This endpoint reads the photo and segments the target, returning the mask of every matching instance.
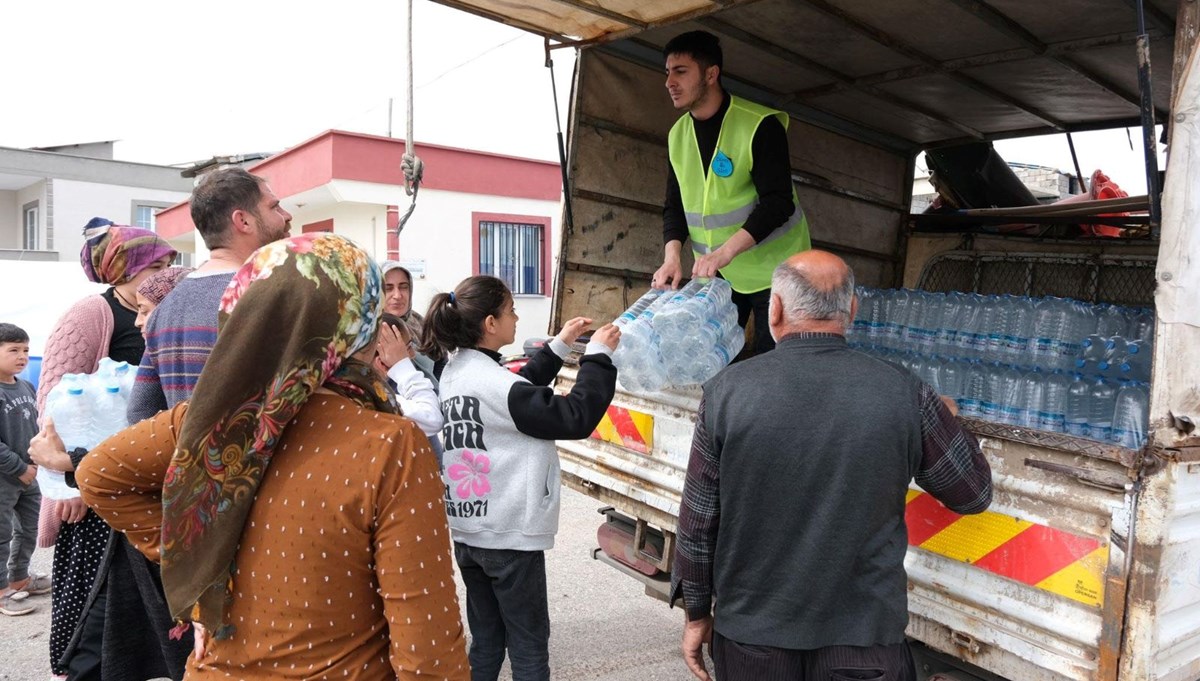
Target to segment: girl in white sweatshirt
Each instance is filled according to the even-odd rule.
[[[445,423],[442,432],[445,499],[457,561],[467,589],[468,622],[472,635],[470,654],[473,681],[494,681],[508,650],[514,681],[549,680],[548,646],[549,630],[544,551],[552,547],[559,523],[560,468],[554,440],[587,438],[599,423],[613,397],[617,372],[609,357],[619,342],[620,330],[609,323],[595,332],[582,357],[576,383],[568,395],[559,395],[550,387],[573,343],[592,324],[592,319],[574,318],[516,374],[501,367],[499,349],[514,342],[517,318],[513,297],[502,280],[488,276],[475,276],[462,281],[453,292],[435,295],[426,315],[421,350],[441,366],[439,393]]]

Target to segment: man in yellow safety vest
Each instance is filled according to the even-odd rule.
[[[664,211],[664,261],[653,277],[652,286],[677,288],[683,276],[681,261],[682,242],[690,237],[695,257],[692,277],[720,276],[730,281],[741,324],[744,328],[753,309],[755,320],[755,352],[760,353],[775,347],[767,325],[771,277],[774,269],[790,255],[810,248],[809,229],[792,184],[786,129],[789,119],[786,114],[726,93],[720,82],[723,57],[718,37],[701,30],[676,36],[664,48],[668,91],[675,108],[686,112],[669,131],[669,176]]]

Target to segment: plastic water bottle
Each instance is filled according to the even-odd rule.
[[[847,343],[870,343],[872,335],[871,330],[872,307],[876,304],[878,299],[875,290],[859,286],[854,290],[858,303],[857,314],[847,332]]]
[[[875,332],[874,344],[881,348],[888,349],[892,348],[892,329],[891,325],[895,309],[895,291],[888,289],[878,291],[878,309],[879,317]]]
[[[685,303],[696,295],[707,283],[699,279],[693,279],[687,284],[664,301],[660,310],[653,317],[653,329],[662,338],[673,340],[686,334],[689,329],[689,324],[696,322],[688,313]]]
[[[1122,383],[1116,394],[1111,436],[1112,441],[1124,447],[1135,449],[1142,447],[1146,438],[1149,402],[1149,396],[1146,384],[1132,381],[1127,381]]]
[[[892,311],[891,322],[889,326],[889,336],[892,342],[893,349],[904,351],[913,349],[907,341],[907,328],[911,315],[911,305],[915,292],[909,289],[899,289],[892,294]]]
[[[1102,337],[1124,336],[1127,332],[1128,322],[1123,308],[1118,305],[1099,305],[1096,314],[1096,333]]]
[[[675,321],[668,319],[667,328],[672,324],[676,325],[675,331],[668,330],[666,335],[660,335],[660,352],[668,375],[676,385],[696,384],[705,382],[728,363],[744,345],[744,332],[737,322],[737,310],[730,300],[732,291],[727,281],[714,278],[688,299],[668,305],[655,318],[656,324],[664,315],[673,314]],[[670,335],[684,327],[684,333],[674,336]]]
[[[1064,301],[1067,316],[1066,333],[1062,338],[1059,348],[1060,362],[1068,368],[1081,351],[1081,339],[1097,333],[1096,326],[1096,311],[1092,305],[1073,300]]]
[[[1012,363],[1017,364],[1030,362],[1032,354],[1031,342],[1034,305],[1029,298],[1021,296],[1005,296],[1003,300],[1008,307],[1004,338],[1006,354]]]
[[[654,328],[665,345],[675,345],[692,334],[709,319],[714,317],[722,307],[729,304],[732,291],[727,281],[720,279],[713,279],[701,284],[689,298],[682,291],[671,299],[654,318]]]
[[[1114,359],[1125,355],[1127,350],[1127,343],[1123,336],[1118,335],[1105,338],[1104,343],[1104,359],[1108,360],[1111,364]]]
[[[1011,425],[1020,425],[1024,417],[1025,408],[1023,400],[1025,376],[1017,367],[1001,365],[1001,384],[1002,396],[999,401],[999,422]]]
[[[1000,422],[1000,409],[1005,393],[1005,379],[1003,367],[999,362],[991,362],[986,364],[985,389],[980,408],[982,418],[995,422]]]
[[[925,330],[922,326],[929,300],[929,294],[919,290],[914,290],[909,293],[907,309],[905,315],[904,344],[907,349],[915,351],[922,351],[922,340]]]
[[[963,379],[962,397],[958,401],[960,412],[965,416],[977,418],[982,418],[982,405],[985,395],[987,374],[984,366],[978,359],[968,360]]]
[[[1103,375],[1108,370],[1108,364],[1104,359],[1096,360],[1091,360],[1080,357],[1073,362],[1071,369],[1073,372],[1089,378]]]
[[[1061,298],[1047,297],[1036,302],[1033,307],[1032,323],[1033,333],[1031,352],[1034,364],[1048,369],[1065,368],[1060,356],[1059,345],[1069,332],[1067,328],[1068,316],[1067,305]]]
[[[664,359],[668,359],[667,354],[678,357],[684,362],[689,361],[689,357],[696,356],[738,335],[744,340],[744,332],[737,322],[737,310],[731,303],[723,306],[712,315],[705,319],[701,325],[673,343],[667,343],[664,339]]]
[[[664,289],[650,289],[613,321],[614,325],[624,328],[634,321],[664,293]]]
[[[961,399],[964,394],[964,383],[969,365],[950,357],[938,357],[939,364],[938,369],[937,382],[939,393],[957,400]]]
[[[1088,437],[1096,440],[1107,441],[1111,438],[1112,430],[1112,421],[1115,407],[1116,389],[1113,383],[1102,377],[1091,383],[1088,427],[1089,432]]]
[[[1104,359],[1106,355],[1105,346],[1105,339],[1101,336],[1097,334],[1092,334],[1085,337],[1081,343],[1081,357],[1086,360],[1097,361]]]
[[[1008,319],[1012,313],[1007,300],[1009,296],[989,296],[991,312],[991,317],[988,322],[988,355],[991,360],[997,362],[1005,362],[1009,360],[1007,343],[1004,335],[1008,330]]]
[[[92,408],[91,401],[85,393],[85,388],[82,380],[74,380],[69,384],[62,397],[53,403],[54,409],[48,409],[48,415],[53,419],[58,433],[68,451],[77,447],[82,447],[90,450],[96,444],[92,431]]]
[[[613,356],[614,365],[618,367],[618,379],[627,390],[642,392],[660,389],[665,386],[665,371],[662,366],[658,340],[653,328],[654,313],[666,303],[669,296],[660,294],[647,301],[648,293],[636,302],[627,315],[623,313],[617,322],[622,328],[622,340]],[[634,316],[631,311],[636,307],[642,307],[640,313]]]
[[[959,344],[959,334],[964,322],[964,309],[967,296],[958,292],[946,293],[942,303],[943,308],[940,327],[937,331],[935,344],[936,352],[947,357],[963,356]]]
[[[983,359],[986,342],[986,331],[983,327],[985,323],[984,306],[984,298],[978,294],[971,293],[964,298],[964,309],[961,316],[962,322],[958,336],[958,344],[961,349],[962,356],[972,359]]]
[[[1064,418],[1064,429],[1066,433],[1075,437],[1088,437],[1091,414],[1091,386],[1082,375],[1076,373],[1071,376],[1071,382],[1068,388]]]
[[[919,325],[919,350],[928,355],[934,355],[938,350],[938,343],[945,312],[946,300],[946,293],[925,293],[924,308]]]
[[[891,291],[881,290],[874,290],[870,300],[869,315],[869,326],[868,331],[871,343],[877,345],[881,343],[886,335],[887,315],[887,298]]]
[[[128,424],[125,417],[126,409],[126,397],[121,394],[119,385],[113,375],[111,384],[104,387],[104,391],[95,402],[92,413],[92,426],[93,436],[98,443],[125,429]]]
[[[136,380],[137,368],[123,362],[116,369],[117,378],[123,394],[128,397],[132,391]]]
[[[1027,428],[1036,429],[1040,428],[1039,415],[1044,407],[1048,376],[1041,368],[1035,366],[1022,376],[1021,385],[1022,396],[1021,401],[1021,408],[1017,424]]]
[[[919,379],[923,382],[930,384],[933,389],[937,391],[936,379],[932,382],[929,381],[930,373],[930,360],[919,353],[910,353],[911,358],[910,371]]]
[[[1036,412],[1036,428],[1050,432],[1063,432],[1065,428],[1066,402],[1069,388],[1071,384],[1070,380],[1062,370],[1055,370],[1045,377],[1042,393],[1042,401]]]
[[[1153,344],[1155,324],[1155,314],[1153,308],[1140,308],[1135,311],[1130,326],[1128,338],[1132,341],[1135,340],[1140,341],[1145,345],[1149,346]]]
[[[690,383],[702,384],[712,378],[723,368],[729,364],[732,358],[725,348],[719,345],[711,350],[694,359],[692,364],[693,369],[688,377]]]
[[[1141,382],[1148,382],[1150,378],[1151,364],[1150,352],[1147,345],[1143,345],[1143,341],[1137,340],[1127,343],[1125,355],[1118,360],[1120,375],[1130,380]]]
[[[629,333],[622,333],[622,345],[629,341],[630,346],[619,359],[614,352],[614,363],[618,368],[618,377],[625,388],[637,392],[660,390],[666,385],[666,374],[662,365],[657,337],[652,334],[652,330],[643,324],[630,325]]]

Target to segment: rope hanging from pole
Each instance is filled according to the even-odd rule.
[[[396,228],[397,237],[401,233],[415,209],[417,197],[423,174],[423,162],[415,152],[413,132],[414,97],[413,74],[413,0],[408,0],[407,69],[408,84],[405,152],[400,166],[404,176],[404,186],[406,194],[411,197],[411,203],[407,210],[400,218]]]

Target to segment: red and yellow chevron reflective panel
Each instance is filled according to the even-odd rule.
[[[601,421],[591,435],[592,438],[612,443],[647,455],[653,447],[653,436],[654,420],[652,415],[626,408],[610,405]]]
[[[980,569],[1090,605],[1100,607],[1103,601],[1103,574],[1108,561],[1108,546],[1094,539],[1080,536],[998,513],[989,512],[968,516],[956,515],[927,493],[908,490],[906,516],[910,545],[955,560],[969,563]]]

